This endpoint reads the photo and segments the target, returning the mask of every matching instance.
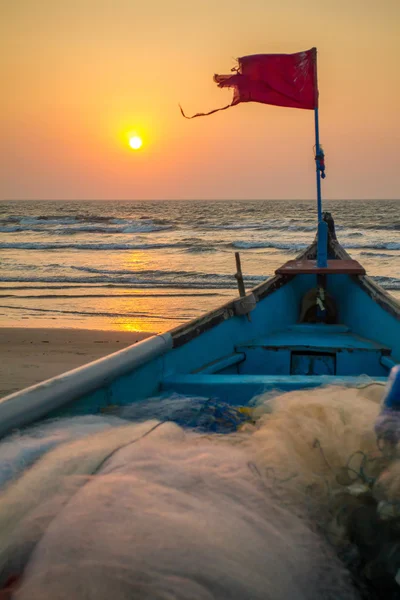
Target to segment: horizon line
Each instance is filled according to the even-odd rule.
[[[265,201],[280,202],[316,202],[315,198],[302,199],[296,198],[287,198],[283,199],[271,198],[185,198],[153,198],[149,199],[133,198],[109,198],[105,199],[95,198],[2,198],[0,202],[261,202]],[[356,201],[400,201],[400,198],[344,198],[324,199],[323,202],[338,202],[345,201],[349,202]]]

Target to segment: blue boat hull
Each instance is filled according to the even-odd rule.
[[[235,405],[245,405],[256,395],[266,391],[284,391],[330,384],[356,385],[361,375],[378,382],[385,382],[392,366],[400,362],[400,304],[365,275],[340,272],[334,268],[323,274],[324,291],[331,318],[320,322],[313,292],[320,284],[321,274],[296,272],[292,274],[276,275],[254,289],[244,297],[236,299],[201,317],[162,335],[157,335],[117,353],[2,399],[0,403],[0,436],[41,419],[64,415],[95,414],[113,407],[126,405],[145,398],[172,393],[213,398]],[[328,245],[328,257],[334,266],[344,264],[351,259],[338,242],[331,227]],[[296,259],[309,262],[316,258],[315,242]]]

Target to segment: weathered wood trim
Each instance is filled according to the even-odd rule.
[[[245,361],[246,357],[245,353],[241,352],[239,353],[235,352],[235,353],[217,359],[204,365],[201,367],[191,372],[194,374],[212,374],[217,373],[222,370],[239,364]]]
[[[199,317],[174,329],[169,332],[171,334],[174,348],[181,346],[217,325],[228,319],[232,318],[234,316],[233,301],[230,302]],[[235,298],[236,301],[239,298]]]

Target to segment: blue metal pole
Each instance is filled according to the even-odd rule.
[[[317,194],[317,200],[318,220],[318,224],[322,219],[322,210],[321,187],[321,174],[319,169],[318,160],[316,160],[316,172]],[[316,155],[318,158],[320,152],[319,133],[319,116],[318,107],[314,108],[315,124],[315,135]]]
[[[322,209],[321,186],[321,175],[319,159],[320,155],[319,132],[319,117],[317,106],[314,110],[315,120],[316,159],[316,172],[317,194],[318,231],[317,248],[317,266],[320,268],[327,268],[327,255],[328,233],[327,223],[322,220]]]

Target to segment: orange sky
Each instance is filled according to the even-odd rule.
[[[209,110],[229,103],[232,91],[218,89],[212,80],[213,72],[228,73],[236,57],[252,53],[295,52],[318,46],[321,135],[326,154],[327,172],[323,193],[326,198],[399,198],[400,86],[400,0],[274,0],[74,0],[20,0],[1,3],[2,85],[1,102],[1,199],[27,198],[109,199],[314,198],[313,112],[247,103],[206,118],[187,121],[179,114],[178,101],[188,113]],[[126,133],[133,130],[144,138],[143,148],[135,153],[128,146]]]

